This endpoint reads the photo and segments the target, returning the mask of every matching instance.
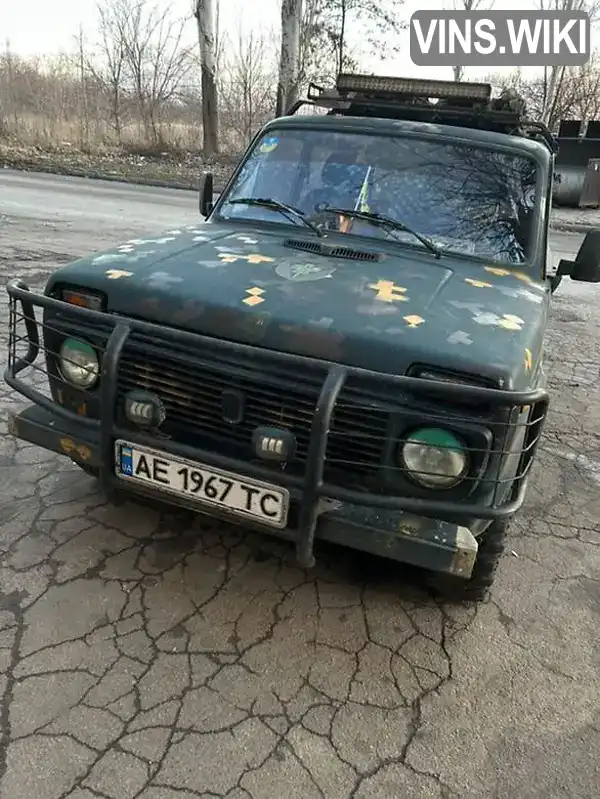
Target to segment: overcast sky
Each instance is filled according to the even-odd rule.
[[[45,54],[73,50],[74,38],[81,25],[86,33],[93,39],[97,0],[0,0],[0,36],[10,43],[11,50],[24,55]],[[255,29],[268,31],[279,26],[279,12],[281,0],[219,0],[221,26],[235,35],[241,26],[243,32]],[[361,67],[388,75],[451,78],[451,70],[447,68],[439,75],[439,70],[416,67],[410,59],[408,37],[406,32],[401,38],[402,54],[385,62],[375,59],[363,60]],[[404,4],[398,4],[398,13],[407,20],[414,11],[452,8],[453,0],[405,0]],[[522,10],[539,7],[538,0],[496,0],[494,8],[498,10],[505,9]],[[191,13],[192,0],[155,0],[157,5],[163,7],[171,6],[174,12],[185,16]],[[467,72],[466,77],[474,80],[481,79],[489,70],[474,69]],[[356,39],[360,35],[359,31],[349,30],[349,40]],[[189,37],[194,36],[193,20],[189,21]]]

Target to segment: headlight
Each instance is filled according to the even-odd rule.
[[[464,478],[469,466],[469,456],[463,444],[453,434],[446,430],[438,428],[422,428],[411,433],[402,445],[399,454],[403,466],[407,471],[412,479],[427,488],[447,489],[455,486]]]
[[[80,340],[69,338],[62,343],[59,353],[59,368],[62,375],[65,380],[75,386],[86,389],[90,388],[97,382],[99,375],[99,360],[96,352],[90,344]]]

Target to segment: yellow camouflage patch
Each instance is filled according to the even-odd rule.
[[[110,269],[112,270],[107,270],[106,274],[109,279],[119,279],[133,276],[132,272],[120,270]]]
[[[242,300],[246,304],[250,306],[254,306],[263,302],[264,298],[260,295],[264,294],[264,290],[258,287],[253,287],[245,291],[249,296]]]
[[[490,288],[494,285],[485,281],[480,281],[475,279],[469,278],[465,278],[465,282],[475,287],[484,288]]]
[[[499,319],[498,325],[508,330],[521,330],[525,321],[514,315],[504,315]]]
[[[367,286],[377,292],[375,299],[384,302],[390,303],[396,301],[404,302],[409,299],[405,295],[407,289],[396,285],[393,281],[383,280],[379,280],[377,283]]]

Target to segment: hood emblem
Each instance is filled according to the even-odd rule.
[[[291,281],[298,282],[308,282],[321,280],[327,278],[331,278],[336,270],[332,267],[308,262],[301,262],[290,260],[280,261],[275,270],[279,276]]]

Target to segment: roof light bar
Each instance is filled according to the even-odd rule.
[[[456,98],[476,100],[487,102],[491,99],[492,89],[491,84],[479,83],[456,82],[450,81],[376,76],[348,73],[339,73],[336,85],[338,92],[375,92],[401,94],[432,98]]]

